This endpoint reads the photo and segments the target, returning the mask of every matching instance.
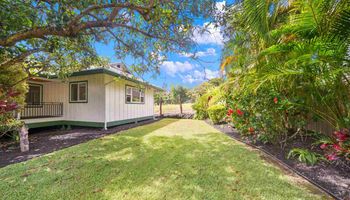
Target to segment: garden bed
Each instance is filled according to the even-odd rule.
[[[254,143],[248,139],[242,138],[240,134],[233,128],[228,125],[229,124],[214,125],[209,121],[206,122],[212,126],[228,135],[233,138],[241,141],[252,146],[257,148],[276,158],[280,162],[290,168],[294,171],[300,175],[305,177],[311,182],[322,188],[335,197],[339,199],[350,199],[350,170],[346,167],[334,164],[335,163],[320,162],[313,166],[309,166],[294,159],[286,159],[287,155],[291,149],[297,147],[302,148],[306,148],[311,146],[312,141],[307,139],[304,141],[296,140],[289,142],[285,148],[282,148],[278,145],[268,144],[264,144],[260,142]]]
[[[51,152],[55,151],[98,138],[125,130],[157,121],[158,120],[148,120],[137,123],[132,123],[118,126],[110,128],[107,130],[103,130],[96,128],[82,128],[76,127],[71,130],[66,130],[64,131],[56,128],[47,129],[49,128],[32,130],[29,134],[30,150],[24,153],[21,152],[19,144],[12,141],[0,141],[0,167],[6,166],[10,164],[21,162],[28,160],[32,158],[47,154]]]

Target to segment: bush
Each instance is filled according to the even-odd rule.
[[[196,119],[206,119],[209,117],[208,108],[215,105],[224,105],[226,104],[226,100],[225,91],[221,88],[223,87],[219,86],[214,88],[209,88],[206,93],[198,97],[196,101],[193,105],[192,108],[196,111],[195,118]],[[225,112],[227,111],[224,108]]]
[[[208,101],[210,100],[210,96],[209,94],[205,94],[197,99],[196,101],[192,106],[192,107],[195,111],[196,112],[194,118],[197,119],[203,120],[208,118],[208,111],[207,113],[208,105]]]
[[[226,110],[225,106],[221,104],[216,104],[218,105],[213,105],[209,107],[207,111],[208,111],[208,114],[210,119],[214,124],[218,124],[219,122],[223,121],[224,118],[226,114]]]
[[[0,125],[0,138],[5,135],[9,135],[18,136],[18,129],[24,124],[15,118],[14,113],[17,110],[24,104],[25,95],[27,88],[26,82],[21,80],[25,80],[26,74],[23,70],[22,66],[15,65],[3,68],[0,67]]]
[[[11,118],[4,120],[4,117],[2,116],[0,116],[0,138],[4,136],[9,136],[15,140],[18,140],[19,138],[19,129],[24,125],[23,121],[18,120],[13,118]]]
[[[208,92],[209,96],[210,94],[210,99],[208,103],[208,105],[209,107],[215,105],[219,105],[219,104],[223,105],[226,104],[226,96],[225,92],[221,86],[214,88],[209,91]]]
[[[300,135],[304,134],[308,112],[300,107],[301,100],[296,97],[289,99],[282,95],[276,91],[264,87],[254,94],[244,92],[231,89],[232,92],[229,98],[226,100],[228,109],[234,110],[230,116],[235,127],[242,135],[252,137],[252,139],[261,141],[265,143],[269,142],[272,143],[279,143],[283,146],[296,135]]]

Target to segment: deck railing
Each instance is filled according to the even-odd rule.
[[[59,117],[63,116],[63,103],[59,102],[42,102],[40,103],[30,104],[26,104],[22,110],[21,109],[20,118],[23,119],[40,118],[55,117]]]

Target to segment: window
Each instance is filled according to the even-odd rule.
[[[135,87],[130,86],[126,86],[126,103],[144,103],[145,101],[145,94],[144,89],[142,89]]]
[[[87,81],[83,81],[81,82],[71,82],[69,86],[70,88],[70,103],[87,103],[88,99],[87,95],[88,93],[88,85]]]
[[[42,103],[42,90],[43,86],[41,85],[33,84],[29,84],[29,88],[28,92],[26,96],[26,103],[30,105],[37,105]]]

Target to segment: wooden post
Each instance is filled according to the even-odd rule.
[[[26,126],[24,124],[21,128],[19,133],[20,137],[20,146],[21,152],[25,152],[29,151],[29,145],[28,134],[28,130]]]

